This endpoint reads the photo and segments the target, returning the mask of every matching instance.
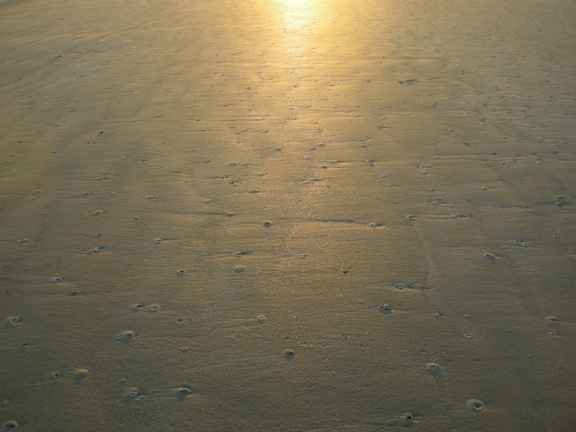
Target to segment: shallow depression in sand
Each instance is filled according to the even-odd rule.
[[[481,401],[477,399],[468,399],[470,400],[466,401],[466,406],[471,412],[478,413],[482,411],[486,408],[485,404]]]

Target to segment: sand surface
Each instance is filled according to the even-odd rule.
[[[102,431],[318,431],[359,432],[405,429],[433,432],[573,432],[576,428],[576,4],[571,0],[252,0],[80,1],[16,0],[0,4],[0,428],[47,432]]]

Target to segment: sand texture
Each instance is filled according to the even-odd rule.
[[[165,431],[238,432],[366,432],[409,429],[430,432],[574,432],[576,426],[576,2],[570,0],[164,0],[14,0],[0,4],[0,429],[36,432]]]

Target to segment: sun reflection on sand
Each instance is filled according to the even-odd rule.
[[[320,15],[319,11],[320,1],[318,0],[277,0],[277,1],[282,9],[283,22],[283,26],[286,31],[292,33],[298,33],[306,30]]]
[[[302,9],[304,8],[308,8],[316,2],[315,0],[279,0],[280,2],[289,7]]]

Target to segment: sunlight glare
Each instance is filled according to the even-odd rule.
[[[287,6],[295,8],[304,8],[309,7],[313,0],[281,0],[282,4],[283,3]]]
[[[319,0],[278,0],[284,8],[284,24],[287,31],[299,31],[305,28],[310,22],[314,14],[315,4]]]

